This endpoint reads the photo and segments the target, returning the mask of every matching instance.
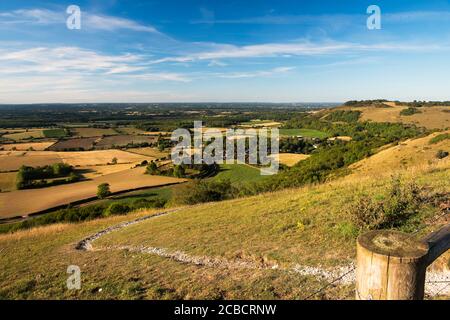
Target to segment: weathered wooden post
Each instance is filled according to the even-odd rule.
[[[426,269],[433,261],[450,248],[450,225],[447,226],[421,240],[407,234],[396,231],[387,230],[379,231],[371,231],[359,236],[357,242],[356,300],[416,300],[423,299],[424,295],[425,277]]]

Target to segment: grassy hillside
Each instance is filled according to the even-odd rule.
[[[260,174],[260,170],[249,165],[243,164],[224,164],[220,166],[220,172],[211,179],[216,180],[222,180],[226,179],[232,182],[250,182],[257,181],[263,179],[268,176],[263,176]]]
[[[349,177],[321,185],[282,191],[246,198],[182,208],[178,211],[141,222],[103,236],[93,243],[94,251],[78,251],[74,248],[80,240],[94,233],[124,221],[129,221],[156,211],[143,212],[77,224],[54,225],[0,236],[0,266],[0,298],[144,298],[155,299],[176,298],[193,299],[200,298],[303,299],[328,282],[327,279],[312,275],[320,268],[327,270],[349,265],[354,261],[355,237],[358,231],[352,225],[353,218],[349,210],[357,197],[364,194],[377,199],[383,198],[391,182],[389,177],[373,180],[362,175],[357,177]],[[445,159],[439,163],[410,172],[403,172],[403,180],[416,182],[429,196],[450,193],[450,161]],[[439,212],[434,201],[425,203],[409,222],[402,227],[407,230],[423,227],[422,234],[438,227],[442,221],[433,221]],[[328,288],[314,299],[352,299],[354,294],[352,283],[345,283]],[[67,266],[73,264],[80,266],[82,274],[82,291],[69,291],[65,289]]]

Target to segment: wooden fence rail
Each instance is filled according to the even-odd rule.
[[[357,242],[356,299],[363,300],[419,300],[424,298],[425,276],[426,268],[441,255],[450,249],[450,224],[420,240],[410,235],[396,231],[387,230],[379,231],[372,231],[359,236]]]

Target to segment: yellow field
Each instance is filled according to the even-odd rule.
[[[14,172],[10,172],[12,173],[0,173],[0,190],[1,192],[5,192],[15,190],[16,177],[16,173]]]
[[[75,136],[80,137],[93,137],[105,135],[115,135],[119,134],[113,129],[109,128],[96,128],[82,127],[80,128],[75,128],[71,129],[71,133]]]
[[[36,167],[37,166],[43,166],[61,162],[62,160],[59,155],[55,152],[39,151],[0,151],[0,171],[8,171],[17,170],[23,165]]]
[[[425,166],[431,164],[436,164],[440,162],[449,161],[450,157],[440,160],[435,157],[438,150],[442,150],[450,152],[450,140],[444,140],[435,144],[429,144],[430,139],[443,132],[437,132],[425,137],[406,141],[398,145],[383,149],[371,157],[364,159],[350,166],[354,171],[353,175],[376,176],[383,174],[389,174],[390,171],[411,168],[420,165]]]
[[[352,140],[352,137],[348,136],[339,136],[335,137],[328,138],[329,142],[330,141],[338,140],[347,141],[347,142]]]
[[[148,147],[145,147],[141,148],[133,148],[127,149],[127,151],[133,153],[142,155],[150,157],[157,158],[167,157],[169,154],[168,152],[160,151],[156,148]]]
[[[167,177],[146,175],[144,167],[139,167],[101,176],[92,180],[40,189],[20,190],[7,193],[0,193],[0,217],[3,218],[19,216],[24,216],[51,208],[94,197],[96,196],[97,186],[102,183],[109,183],[112,192],[117,192],[145,187],[162,186],[168,184],[186,181],[185,179],[180,179]]]
[[[148,156],[136,154],[119,150],[99,150],[97,151],[58,152],[50,151],[0,151],[0,171],[8,171],[17,170],[23,165],[36,167],[39,166],[49,165],[60,162],[68,163],[73,166],[86,166],[105,165],[112,162],[113,157],[117,159],[117,163],[122,164],[120,163],[134,164],[142,162],[144,160],[152,160]]]
[[[358,110],[362,112],[360,121],[389,122],[398,122],[410,124],[413,124],[431,129],[443,129],[450,128],[450,112],[444,112],[444,110],[450,110],[450,107],[425,107],[417,108],[422,112],[408,116],[401,116],[400,112],[408,107],[402,106],[397,106],[392,103],[386,103],[387,107],[386,108],[366,107],[346,108],[344,109]]]
[[[34,138],[42,138],[44,137],[43,130],[41,129],[31,129],[27,131],[24,131],[3,135],[4,138],[16,141]]]
[[[279,156],[279,162],[290,167],[293,166],[298,163],[298,162],[306,159],[309,158],[309,155],[302,154],[286,153],[280,153]]]
[[[46,149],[55,143],[57,141],[46,141],[48,142],[43,142],[23,143],[16,143],[10,144],[0,145],[0,149],[7,150],[5,151],[10,151],[14,149],[18,151],[26,151],[30,149],[31,148],[36,151],[42,151]]]
[[[82,173],[83,176],[88,179],[92,179],[109,174],[120,172],[126,170],[133,168],[133,164],[117,164],[115,165],[103,165],[89,166],[85,166],[77,167],[77,170]]]
[[[104,165],[110,163],[114,157],[117,159],[117,163],[139,163],[145,160],[150,160],[145,156],[136,154],[119,150],[96,150],[98,151],[64,152],[55,152],[64,162],[69,164],[73,166],[83,166]]]

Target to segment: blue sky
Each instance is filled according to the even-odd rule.
[[[382,98],[404,100],[449,100],[450,70],[450,1],[379,0],[301,1],[236,0],[224,1],[157,0],[151,1],[128,0],[14,1],[1,0],[0,5],[0,103],[83,102],[195,102],[211,101],[336,102],[357,99]],[[81,8],[81,30],[69,30],[66,26],[66,8],[73,3]],[[368,5],[378,5],[381,9],[381,30],[369,30],[366,25]]]

